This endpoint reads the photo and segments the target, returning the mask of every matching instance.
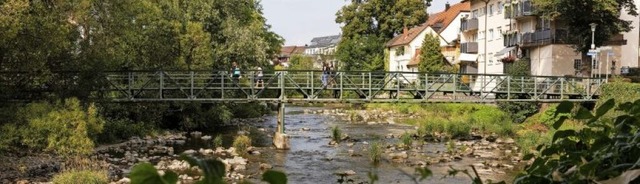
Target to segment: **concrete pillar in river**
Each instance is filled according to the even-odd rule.
[[[285,104],[283,103],[279,103],[278,105],[277,124],[277,128],[275,134],[273,138],[273,142],[276,148],[279,149],[288,149],[290,148],[289,139],[287,135],[286,133],[285,135],[285,129],[284,125],[285,121]]]

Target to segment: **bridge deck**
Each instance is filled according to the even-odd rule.
[[[482,103],[502,101],[523,101],[556,102],[568,100],[580,102],[597,100],[601,86],[605,81],[601,79],[546,76],[519,76],[468,74],[439,74],[388,72],[341,72],[325,75],[320,71],[288,71],[264,72],[262,85],[259,84],[253,71],[247,71],[237,80],[223,71],[119,71],[96,74],[97,84],[103,84],[97,89],[78,89],[70,87],[70,90],[88,90],[97,98],[106,99],[118,102],[167,101],[233,102],[247,102],[258,101],[281,102],[332,103],[386,103],[390,102],[409,103],[450,102],[475,102]],[[73,85],[81,76],[80,74],[66,73],[61,75],[66,84]],[[46,92],[50,89],[44,86],[31,89],[25,92]],[[0,76],[0,82],[6,83],[13,78],[6,73]],[[327,86],[322,83],[323,76],[327,78]]]

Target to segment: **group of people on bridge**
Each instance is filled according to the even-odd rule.
[[[325,87],[329,87],[336,84],[335,78],[336,74],[334,66],[332,63],[324,62],[323,61],[322,71],[322,75],[321,80],[324,88]],[[241,70],[237,63],[238,62],[232,62],[232,65],[230,71],[232,80],[235,85],[239,85],[239,80],[241,76]],[[264,86],[263,76],[264,76],[262,68],[258,66],[254,74],[255,86],[257,88],[265,87]]]

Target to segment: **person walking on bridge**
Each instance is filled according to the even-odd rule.
[[[239,86],[239,80],[241,73],[240,69],[237,64],[236,62],[232,62],[232,66],[231,71],[233,83],[238,86]]]
[[[258,66],[257,68],[255,80],[256,84],[255,86],[256,88],[260,88],[264,87],[263,78],[263,73],[262,68]]]
[[[323,62],[322,72],[323,70],[321,81],[322,79],[323,88],[327,86],[328,82],[329,75],[330,73],[330,69],[329,65],[325,62]]]

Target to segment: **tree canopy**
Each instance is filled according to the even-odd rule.
[[[384,43],[402,32],[404,27],[412,27],[424,23],[427,19],[426,7],[431,0],[351,0],[351,3],[343,7],[337,13],[336,23],[342,24],[342,40],[338,47],[337,54],[338,58],[343,64],[343,69],[349,70],[354,69],[380,70],[384,69]]]
[[[545,18],[565,23],[568,30],[570,32],[568,40],[571,43],[575,43],[574,45],[577,51],[585,52],[590,49],[591,39],[590,23],[594,23],[598,24],[595,34],[595,43],[598,47],[610,39],[614,35],[631,30],[631,20],[620,20],[620,15],[626,12],[632,15],[637,15],[637,8],[633,0],[543,0],[535,0],[534,3],[537,12]]]

